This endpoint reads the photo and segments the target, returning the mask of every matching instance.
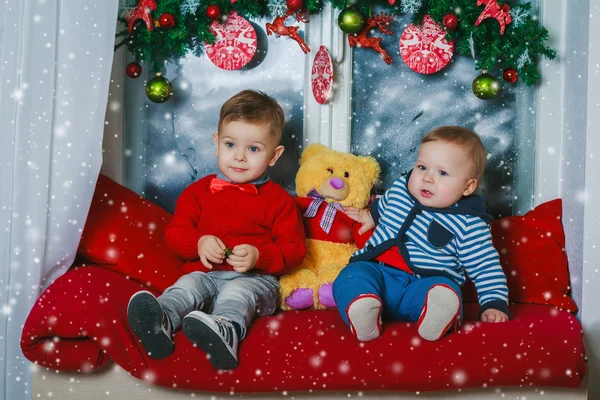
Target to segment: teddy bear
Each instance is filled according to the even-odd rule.
[[[280,278],[281,294],[280,308],[284,310],[297,310],[309,308],[319,309],[336,308],[332,293],[332,285],[342,268],[346,266],[350,257],[358,248],[356,243],[364,243],[372,232],[358,234],[361,225],[350,218],[343,211],[343,207],[365,208],[370,202],[372,188],[379,177],[380,169],[379,165],[373,157],[355,155],[333,150],[321,144],[311,144],[303,150],[300,160],[300,165],[296,178],[296,203],[302,215],[306,234],[306,256],[300,268]]]

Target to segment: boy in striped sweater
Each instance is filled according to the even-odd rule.
[[[475,132],[461,127],[445,126],[436,129],[423,136],[414,168],[406,175],[396,180],[390,189],[367,209],[345,209],[348,216],[363,224],[359,234],[376,228],[364,246],[351,257],[349,265],[343,269],[333,285],[333,295],[342,317],[359,341],[370,341],[380,336],[382,319],[417,322],[419,336],[426,340],[433,341],[440,339],[460,320],[462,305],[460,286],[465,283],[465,274],[474,282],[478,295],[481,322],[503,322],[508,320],[508,293],[506,278],[500,265],[498,253],[493,246],[489,225],[493,218],[486,212],[483,197],[473,194],[482,178],[486,161],[486,151],[479,137]]]

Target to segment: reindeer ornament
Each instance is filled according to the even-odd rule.
[[[288,26],[284,25],[286,19],[296,13],[296,21],[307,23],[309,22],[307,12],[295,11],[288,6],[286,13],[281,16],[277,16],[272,23],[266,23],[266,30],[268,35],[275,33],[280,36],[288,36],[297,42],[304,53],[310,52],[310,48],[300,36],[297,32],[299,28],[298,26]]]
[[[391,14],[382,13],[373,17],[367,17],[363,28],[357,35],[348,35],[349,44],[351,47],[370,48],[380,53],[383,59],[388,65],[392,63],[392,59],[389,55],[386,50],[382,48],[380,43],[382,39],[381,37],[367,37],[367,35],[372,28],[378,27],[380,32],[384,34],[390,34],[393,32],[388,27],[394,18]]]

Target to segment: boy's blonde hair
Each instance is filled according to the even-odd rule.
[[[277,139],[277,145],[280,142],[285,121],[284,113],[277,101],[263,92],[251,90],[245,90],[238,93],[226,101],[221,107],[218,127],[220,132],[223,125],[235,121],[242,121],[250,123],[264,123],[268,125],[271,132]]]
[[[466,149],[473,164],[473,177],[480,183],[483,176],[486,164],[487,153],[479,136],[473,130],[458,126],[442,126],[427,133],[421,140],[421,144],[438,140],[457,145]]]

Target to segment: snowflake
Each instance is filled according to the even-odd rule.
[[[180,11],[183,16],[187,15],[188,14],[193,15],[195,14],[198,7],[200,6],[201,0],[183,0],[180,5]]]
[[[285,0],[268,0],[267,5],[267,7],[272,16],[278,16],[285,15],[287,11],[287,5]]]
[[[125,17],[129,12],[137,7],[138,0],[120,0],[119,5],[119,14],[121,17]]]
[[[512,25],[514,25],[514,27],[518,27],[526,23],[528,18],[530,14],[529,10],[525,9],[522,7],[514,7],[510,9],[509,13],[512,19]]]
[[[413,14],[418,12],[422,5],[422,4],[421,0],[402,0],[401,6],[402,12],[406,13],[410,13]]]
[[[525,65],[526,64],[531,62],[531,60],[530,58],[527,50],[525,50],[519,57],[517,61],[517,69],[522,70]]]

